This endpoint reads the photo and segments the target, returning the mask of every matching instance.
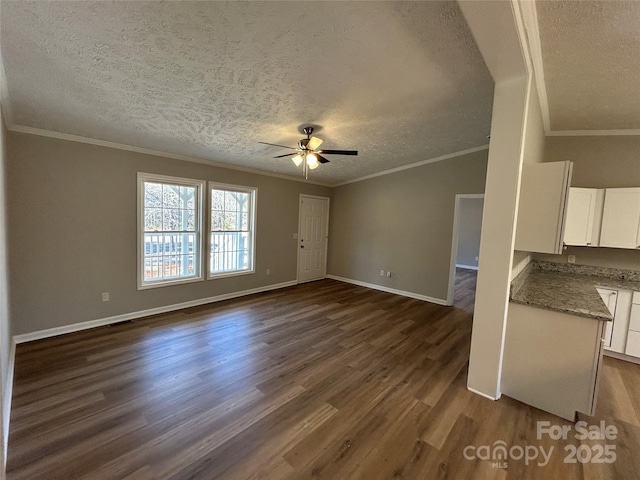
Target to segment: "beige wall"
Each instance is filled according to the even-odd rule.
[[[529,97],[528,104],[526,130],[524,141],[523,163],[542,163],[544,160],[546,140],[542,115],[535,77],[531,76],[531,91]],[[529,256],[529,252],[514,251],[512,266],[512,277],[516,276],[520,271],[521,263]],[[531,258],[530,256],[527,261]]]
[[[6,183],[5,179],[6,163],[6,132],[1,110],[0,111],[0,430],[2,437],[2,443],[0,449],[0,478],[4,478],[4,470],[8,437],[10,397],[11,388],[8,384],[10,374],[9,370],[11,345],[11,334],[9,320],[7,257],[7,233],[6,210]]]
[[[571,184],[575,187],[601,188],[640,187],[640,136],[579,136],[575,137],[547,137],[545,152],[545,162],[568,160],[574,162],[572,180]]]
[[[640,136],[579,136],[577,137],[547,137],[545,152],[545,162],[569,160],[574,162],[572,186],[594,188],[603,188],[640,187]],[[616,268],[640,270],[640,251],[608,248],[570,247],[560,255],[552,255],[536,254],[534,259],[565,263],[569,255],[575,255],[577,264]]]
[[[545,136],[543,120],[535,77],[531,77],[531,91],[528,102],[526,130],[524,141],[524,145],[523,162],[528,163],[542,163],[545,158],[545,150],[547,139]]]
[[[459,221],[459,227],[458,246],[456,260],[457,265],[473,266],[478,267],[478,260],[476,259],[479,255],[480,240],[484,199],[482,198],[460,198]]]
[[[329,188],[266,176],[74,142],[18,133],[8,132],[8,185],[11,302],[13,331],[15,335],[215,296],[295,280],[297,264],[297,242],[292,238],[298,227],[299,193],[329,196]],[[139,171],[258,187],[256,265],[256,274],[137,291],[136,284],[136,176]],[[101,302],[101,292],[110,292],[110,302]],[[266,268],[271,269],[271,276],[266,276]]]
[[[334,189],[331,206],[328,274],[444,300],[447,296],[455,199],[456,193],[484,193],[488,151],[484,150],[444,161],[429,164],[383,176],[341,186]],[[392,278],[380,277],[380,269],[392,271]]]

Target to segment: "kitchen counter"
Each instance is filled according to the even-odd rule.
[[[640,291],[640,280],[638,276],[640,272],[586,267],[563,264],[553,264],[549,262],[532,262],[512,283],[510,301],[522,304],[599,320],[612,321],[612,316],[596,289],[597,286],[636,291]]]

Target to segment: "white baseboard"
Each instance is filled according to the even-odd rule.
[[[127,313],[109,317],[82,322],[38,331],[14,336],[14,342],[18,344],[84,330],[152,315],[160,314],[182,309],[244,296],[292,286],[298,284],[295,280],[241,291],[210,297],[159,307]]]
[[[446,300],[427,296],[411,292],[396,289],[379,285],[333,275],[327,275],[326,278],[328,278],[356,285],[378,290],[407,297],[413,298],[428,302],[446,306],[448,305]]]
[[[455,264],[456,268],[459,268],[471,270],[478,270],[478,266],[467,265],[461,264]]]
[[[618,359],[626,361],[637,364],[640,364],[640,358],[608,350],[605,348],[603,353],[607,356]]]
[[[467,386],[467,390],[473,393],[481,396],[490,400],[495,401],[499,399],[499,397],[497,398],[479,391]]]
[[[10,415],[12,399],[12,394],[14,374],[15,357],[16,343],[12,338],[11,342],[8,362],[7,377],[7,381],[5,387],[2,392],[4,396],[2,406],[3,424],[4,430],[2,433],[2,437],[4,452],[4,464],[2,468],[3,473],[6,469],[9,431]]]

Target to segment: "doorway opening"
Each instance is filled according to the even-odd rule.
[[[484,201],[484,194],[457,194],[455,202],[452,248],[447,303],[468,311],[473,311],[473,300],[475,296],[477,273],[479,266],[479,260],[480,242]]]

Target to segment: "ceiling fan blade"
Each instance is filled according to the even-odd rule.
[[[315,154],[318,159],[318,162],[323,164],[325,163],[329,163],[330,161],[324,157],[318,154]]]
[[[357,151],[353,150],[321,150],[317,153],[328,154],[332,154],[351,155],[357,155],[358,153]]]
[[[297,148],[287,146],[276,144],[269,143],[265,142],[259,142],[257,143],[273,146],[290,149],[295,150],[297,150]]]
[[[286,154],[273,157],[274,158],[281,158],[291,156],[297,155],[299,153],[297,152],[293,152],[295,153]]]
[[[307,145],[307,148],[311,150],[316,150],[323,142],[323,140],[319,138],[315,137],[311,137]]]

